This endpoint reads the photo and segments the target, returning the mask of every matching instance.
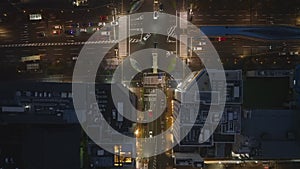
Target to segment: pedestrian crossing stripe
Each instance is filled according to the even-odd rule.
[[[44,46],[68,46],[77,45],[94,44],[105,44],[118,43],[118,40],[107,40],[105,41],[94,41],[78,42],[71,42],[65,43],[67,42],[51,43],[30,43],[14,44],[6,44],[0,45],[0,48],[18,47],[27,47]]]

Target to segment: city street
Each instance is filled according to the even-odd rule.
[[[146,138],[145,141],[137,141],[135,146],[137,158],[132,163],[136,169],[166,169],[197,168],[196,163],[190,164],[192,159],[182,160],[175,164],[175,156],[172,147],[174,143],[173,127],[174,121],[173,101],[177,85],[169,85],[175,80],[157,67],[164,59],[174,54],[190,67],[192,71],[202,70],[206,61],[212,61],[205,54],[210,52],[208,46],[213,46],[220,58],[217,62],[222,64],[225,70],[240,70],[243,75],[250,70],[294,70],[300,61],[300,39],[295,37],[300,35],[300,1],[280,2],[270,0],[263,2],[256,0],[209,0],[205,1],[195,0],[89,0],[88,4],[80,6],[78,1],[56,0],[36,1],[10,0],[0,2],[0,38],[0,77],[2,82],[23,80],[49,82],[72,82],[73,69],[79,56],[83,59],[88,55],[100,57],[105,56],[98,68],[96,79],[97,83],[110,84],[115,71],[130,56],[130,69],[122,69],[121,84],[129,88],[136,96],[137,121],[128,132],[135,138]],[[216,158],[204,158],[206,164],[203,169],[235,169],[239,168],[252,169],[287,169],[300,167],[290,166],[289,161],[274,161],[267,159],[237,159],[232,156],[225,156],[225,152],[233,152],[230,142],[220,136],[219,142],[206,146],[189,145],[189,151],[178,146],[177,150],[190,153],[199,152],[204,149],[207,154],[214,154]],[[229,27],[246,28],[239,31],[245,33],[225,32],[199,39],[193,37],[184,39],[191,29],[182,20],[191,22],[196,28],[210,30],[215,33],[217,28],[208,26],[218,26],[228,29]],[[227,136],[234,139],[244,131],[234,132],[239,126],[233,127],[233,121],[230,129],[228,119],[233,119],[233,109],[229,108],[231,115],[211,118],[219,118],[223,126],[220,130],[222,135],[226,131],[231,130]],[[228,84],[234,88],[227,91],[226,100],[232,94],[234,98],[243,97],[243,89],[234,82]],[[134,80],[125,79],[124,72],[128,73],[132,69],[137,72]],[[151,47],[152,54],[148,56],[133,56],[137,53]],[[242,110],[239,116],[247,116],[244,109],[242,100],[238,105]],[[164,32],[167,36],[158,33],[148,32],[152,27]],[[140,68],[141,62],[153,64],[146,69]],[[182,19],[170,19],[162,13],[174,15]],[[121,16],[132,14],[127,20],[120,20]],[[139,62],[133,57],[148,57]],[[168,63],[173,71],[175,60]],[[129,35],[127,39],[120,40],[121,35]],[[179,38],[186,40],[187,45],[179,42]],[[276,34],[279,38],[264,38]],[[217,86],[222,83],[215,80],[213,85]],[[294,136],[289,131],[285,131],[290,138]],[[178,80],[182,82],[185,74],[183,73]],[[291,81],[296,85],[296,74]],[[216,148],[216,152],[210,152],[210,147]],[[99,156],[104,156],[104,151],[96,154]],[[159,135],[168,130],[172,131],[164,135]],[[147,157],[152,153],[158,154],[155,156]],[[254,26],[262,29],[251,30]],[[158,52],[160,49],[165,50],[163,54]],[[111,113],[116,119],[116,112]],[[264,133],[269,140],[269,133]],[[152,12],[148,15],[142,12]],[[172,25],[165,28],[161,28],[166,25]],[[87,68],[87,73],[92,69]],[[161,92],[165,97],[161,98]],[[120,156],[122,150],[118,150]]]

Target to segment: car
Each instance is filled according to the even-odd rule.
[[[196,46],[192,49],[195,51],[200,51],[204,49],[200,46]]]
[[[158,11],[154,11],[153,15],[153,19],[156,20],[157,20],[159,16]]]
[[[151,36],[151,33],[147,33],[143,38],[144,42],[145,41]]]
[[[101,35],[108,36],[110,35],[110,31],[103,31],[102,30]]]
[[[73,23],[70,25],[74,28],[79,28],[80,26],[80,24],[78,23]]]
[[[61,30],[62,28],[62,26],[60,25],[55,25],[54,24],[53,29]]]
[[[88,25],[88,27],[94,26],[94,23],[93,22],[89,22]]]
[[[100,21],[107,21],[108,20],[108,16],[102,15],[104,16],[100,16]]]
[[[45,32],[39,32],[38,35],[40,37],[45,37],[46,36]]]
[[[114,21],[112,21],[111,24],[113,26],[117,26],[118,25],[118,21],[116,20]]]
[[[206,45],[206,42],[199,42],[199,44],[200,46],[205,45]]]
[[[52,33],[54,35],[58,35],[62,32],[59,30],[53,30]]]
[[[89,27],[89,24],[87,23],[83,23],[79,25],[81,26],[79,27],[85,28]]]
[[[151,129],[149,132],[149,137],[152,138],[153,136],[153,131]]]
[[[86,33],[87,31],[87,29],[86,28],[82,28],[81,27],[80,32]]]
[[[279,52],[279,56],[284,56],[288,54],[285,52]]]
[[[218,42],[225,41],[226,41],[226,38],[224,37],[218,37],[217,40]]]
[[[163,10],[163,4],[161,2],[159,6],[159,11],[162,12]]]
[[[76,30],[72,29],[68,30],[65,30],[65,34],[70,35],[74,35],[76,32]]]
[[[99,21],[98,26],[105,26],[107,24],[104,22],[100,22]]]

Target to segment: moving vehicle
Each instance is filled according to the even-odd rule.
[[[53,29],[61,30],[62,28],[62,26],[60,25],[55,25],[54,24]]]
[[[144,2],[144,0],[139,0],[135,2],[131,7],[129,11],[130,14],[135,12],[138,11]]]
[[[196,46],[192,49],[195,51],[199,51],[204,49],[200,46]]]
[[[159,16],[158,11],[154,11],[153,15],[153,19],[156,20],[157,20]]]
[[[152,138],[153,136],[153,131],[151,129],[149,132],[149,137]]]
[[[103,31],[102,30],[101,35],[109,36],[110,34],[110,32],[108,31]]]
[[[145,41],[151,36],[151,33],[147,33],[143,38],[144,42]]]
[[[218,37],[217,40],[219,42],[225,41],[228,40],[224,37]]]
[[[61,34],[61,30],[57,30],[56,29],[52,30],[52,32],[53,35],[57,35]]]
[[[45,37],[46,36],[45,32],[39,32],[37,33],[39,37]]]
[[[159,6],[159,11],[162,12],[163,10],[163,4],[161,2]]]

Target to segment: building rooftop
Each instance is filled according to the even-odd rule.
[[[299,131],[299,122],[300,116],[298,110],[253,110],[248,112],[248,116],[242,121],[242,134],[250,138],[247,144],[252,148],[258,148],[260,153],[256,154],[257,158],[272,159],[279,159],[296,158],[300,158]]]

